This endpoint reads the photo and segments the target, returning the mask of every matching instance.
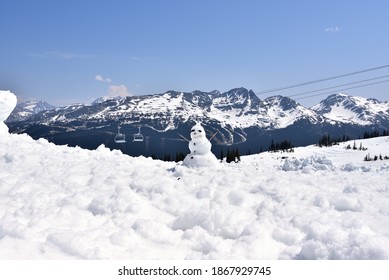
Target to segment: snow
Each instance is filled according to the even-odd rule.
[[[389,111],[389,102],[381,102],[375,99],[348,95],[343,93],[339,93],[337,94],[331,95],[320,103],[310,108],[316,112],[325,111],[323,116],[331,120],[346,123],[362,125],[373,125],[380,119],[386,117]],[[331,104],[326,104],[328,102]]]
[[[8,117],[11,113],[15,107],[17,103],[17,99],[15,95],[9,91],[6,91],[0,90],[0,135],[8,132],[8,128],[4,123],[4,122]]]
[[[365,154],[389,156],[389,136],[357,141],[357,148],[362,143],[366,151],[345,149],[354,141],[327,148],[311,147],[295,148],[295,153],[265,153],[241,157],[242,162],[234,164],[220,163],[220,168],[188,168],[179,163],[158,161],[143,157],[134,158],[101,146],[95,151],[54,145],[42,139],[36,141],[26,135],[14,135],[2,130],[0,139],[0,259],[389,259],[389,160],[363,161]],[[0,124],[5,127],[3,122],[14,106],[12,94],[0,92]]]
[[[364,120],[360,118],[359,117],[357,113],[351,110],[347,109],[342,106],[336,106],[332,107],[330,112],[326,114],[324,114],[325,117],[332,120],[347,123],[357,123],[361,125],[367,125],[371,124],[371,122]]]

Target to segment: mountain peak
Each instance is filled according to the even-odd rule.
[[[279,95],[275,95],[277,96],[274,96],[266,98],[264,102],[270,106],[278,106],[283,110],[287,111],[298,107],[299,105],[296,101],[288,97],[283,96]]]
[[[125,97],[117,96],[102,96],[104,97],[100,97],[95,100],[91,103],[93,105],[106,102],[107,101],[120,101],[124,99],[125,99]]]
[[[381,102],[376,99],[349,95],[344,93],[337,93],[329,96],[313,107],[311,109],[327,118],[331,120],[360,125],[368,125],[376,123],[389,116],[389,104],[387,103]]]
[[[248,95],[251,90],[249,90],[243,87],[239,87],[241,88],[234,88],[226,92],[228,94],[243,95]]]
[[[15,121],[21,121],[26,119],[33,115],[37,114],[42,111],[52,110],[56,108],[55,106],[41,100],[28,100],[17,105],[7,120],[8,122]]]

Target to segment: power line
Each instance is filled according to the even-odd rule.
[[[354,75],[358,74],[377,70],[389,67],[389,65],[385,65],[377,67],[376,67],[358,71],[340,75],[330,77],[311,81],[296,84],[288,86],[270,89],[262,91],[255,93],[258,95],[268,93],[285,90],[287,89],[299,87],[307,85],[321,82],[340,78]]]
[[[383,81],[371,83],[363,85],[357,86],[346,88],[341,89],[339,90],[333,91],[317,94],[307,96],[296,98],[294,99],[297,100],[304,99],[313,97],[327,94],[338,93],[340,91],[348,90],[353,89],[369,86],[384,83],[389,82],[389,79]]]
[[[320,89],[309,91],[304,92],[296,94],[288,95],[288,97],[292,97],[299,96],[311,93],[327,90],[341,87],[356,84],[371,81],[380,79],[384,78],[389,77],[389,75],[385,75],[383,76],[378,77],[362,80],[358,81],[344,84],[330,87]]]

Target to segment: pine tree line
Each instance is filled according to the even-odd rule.
[[[363,136],[364,139],[379,137],[384,136],[389,136],[389,130],[384,130],[381,132],[377,131],[379,130],[375,130],[371,132],[365,132]]]
[[[174,160],[173,159],[173,157],[169,154],[164,154],[164,156],[159,160],[167,161],[175,161],[176,162],[183,161],[185,158],[185,154],[182,152],[177,152],[175,156]],[[152,158],[154,159],[158,158],[154,155],[152,155]]]
[[[348,150],[350,149],[364,151],[368,149],[366,148],[362,145],[362,141],[360,144],[358,149],[357,145],[355,140],[353,145],[352,149],[350,144],[347,145],[346,149]]]
[[[228,147],[227,152],[227,153],[225,156],[224,151],[225,150],[221,150],[220,155],[220,160],[223,161],[225,157],[227,163],[235,162],[236,163],[241,161],[240,156],[241,158],[241,156],[240,152],[238,148],[234,149],[234,147],[231,151]]]
[[[185,154],[182,152],[178,152],[176,153],[175,162],[179,162],[184,160],[185,158]]]
[[[283,141],[279,143],[275,143],[273,139],[272,139],[271,143],[269,147],[269,151],[272,152],[276,152],[280,151],[285,152],[294,152],[293,146],[291,142],[286,140]]]
[[[379,156],[375,155],[374,157],[371,157],[370,154],[367,154],[364,159],[364,161],[377,161],[378,159],[381,160],[389,160],[389,156],[384,156],[384,157],[380,154]]]
[[[345,142],[350,140],[349,136],[343,135],[342,137],[334,138],[330,138],[332,137],[328,134],[325,135],[324,135],[319,139],[318,146],[321,147],[326,146],[324,147],[329,147],[334,145],[338,145],[341,142]]]

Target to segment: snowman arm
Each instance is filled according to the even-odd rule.
[[[185,140],[189,142],[191,141],[189,140],[180,134],[178,133],[179,136]]]
[[[218,129],[210,138],[209,141],[210,141],[216,136],[219,131]]]

